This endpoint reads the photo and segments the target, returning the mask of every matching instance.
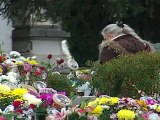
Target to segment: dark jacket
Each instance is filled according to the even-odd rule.
[[[124,35],[120,36],[113,40],[109,41],[105,40],[107,41],[102,41],[102,42],[99,46],[99,62],[102,63],[103,63],[117,57],[117,56],[122,55],[130,54],[134,54],[141,51],[154,51],[154,49],[149,42],[144,41],[144,42],[138,40],[134,37],[131,35]]]

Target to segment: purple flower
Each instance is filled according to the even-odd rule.
[[[32,69],[32,65],[26,62],[25,62],[23,66],[25,71],[28,72],[30,72]]]
[[[53,103],[53,94],[41,94],[40,96],[41,100],[45,102],[47,106],[48,105],[52,105]]]

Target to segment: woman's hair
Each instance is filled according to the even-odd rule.
[[[108,34],[114,34],[116,36],[124,34],[129,34],[136,38],[137,39],[143,42],[142,38],[139,37],[132,28],[125,24],[120,24],[116,23],[118,24],[110,24],[108,25],[102,30],[101,34],[104,36]]]
[[[110,24],[105,27],[102,31],[101,33],[104,37],[105,36],[109,34],[114,34],[115,36],[115,37],[119,35],[126,34],[130,34],[131,35],[138,40],[144,43],[146,47],[146,50],[151,51],[155,51],[154,47],[151,45],[152,44],[144,40],[136,34],[134,30],[130,27],[128,25],[121,23],[123,22],[119,22],[116,24]]]

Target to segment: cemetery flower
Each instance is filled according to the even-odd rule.
[[[33,60],[30,60],[27,62],[33,66],[38,64],[38,62],[37,61],[32,59]]]
[[[14,100],[12,104],[14,107],[15,108],[17,108],[21,106],[22,103],[23,105],[23,101],[21,100]]]
[[[0,64],[0,75],[2,75],[6,73],[6,66],[2,64]]]
[[[3,62],[3,58],[4,57],[0,56],[0,62]]]
[[[123,110],[118,111],[117,115],[118,119],[119,119],[122,120],[120,119],[130,120],[134,120],[134,119],[136,116],[134,112],[130,110],[125,109],[121,109]]]
[[[15,51],[11,51],[10,53],[10,57],[13,58],[17,58],[21,56],[21,54],[19,52]]]
[[[105,104],[110,101],[110,98],[104,97],[99,100],[99,104],[101,105]]]
[[[0,75],[4,74],[3,73],[3,69],[4,68],[0,67]]]
[[[156,109],[156,112],[160,113],[160,105],[158,105]]]
[[[152,113],[148,116],[148,120],[160,120],[160,116],[156,113]]]
[[[52,58],[52,54],[48,54],[47,58],[50,60]]]
[[[64,61],[65,60],[61,58],[57,58],[56,60],[57,64],[62,64]]]
[[[91,114],[98,116],[102,114],[103,109],[102,108],[100,105],[97,105],[91,112]]]
[[[11,90],[10,87],[9,87],[6,85],[0,84],[0,91],[3,92],[9,92]]]
[[[113,105],[118,103],[119,99],[118,97],[111,97],[111,101],[110,104]]]
[[[0,120],[6,120],[4,116],[0,116]]]
[[[26,72],[30,72],[32,69],[32,65],[26,62],[23,64],[24,69]]]
[[[35,97],[35,96],[28,93],[27,93],[23,95],[24,100],[26,100],[27,104],[30,105],[31,104],[39,106],[42,102],[41,99]]]
[[[17,88],[13,90],[12,93],[13,94],[22,96],[23,95],[27,93],[29,91],[27,89],[21,88]]]

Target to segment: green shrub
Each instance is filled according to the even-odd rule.
[[[54,73],[48,73],[48,75],[46,79],[47,85],[47,86],[52,88],[60,92],[61,91],[68,93],[66,94],[69,95],[72,90],[73,90],[71,81],[68,79],[66,75],[60,75],[56,73],[52,74]]]
[[[91,68],[96,73],[93,77],[91,84],[101,92],[104,94],[107,94],[113,96],[137,96],[139,95],[136,88],[132,85],[135,85],[138,89],[142,90],[147,94],[151,94],[155,92],[157,92],[156,93],[160,91],[160,54],[158,53],[150,53],[142,52],[134,55],[125,56],[121,56],[116,59],[112,59],[112,60],[102,65],[97,62],[93,62]]]

